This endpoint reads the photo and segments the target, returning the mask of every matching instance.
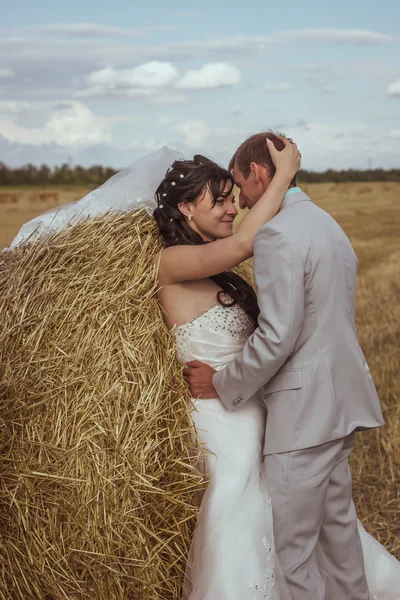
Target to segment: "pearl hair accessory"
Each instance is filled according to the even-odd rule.
[[[171,184],[173,186],[177,185],[176,184],[176,182],[172,181]]]
[[[183,179],[184,178],[184,174],[180,174],[180,178]]]
[[[162,203],[161,205],[160,203],[159,208],[162,209],[163,207]]]

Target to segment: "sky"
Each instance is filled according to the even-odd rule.
[[[121,168],[165,144],[189,157],[199,152],[225,165],[239,144],[251,134],[268,129],[285,133],[297,142],[303,157],[303,167],[314,171],[329,168],[400,168],[400,2],[396,0],[337,0],[328,4],[313,0],[253,1],[192,0],[176,3],[159,0],[63,1],[0,0],[0,160],[13,168],[27,163],[55,165],[67,162],[87,166],[98,164]]]

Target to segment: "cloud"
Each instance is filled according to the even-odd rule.
[[[323,72],[331,68],[331,66],[326,64],[318,63],[300,63],[298,64],[292,64],[288,65],[288,69],[292,71],[303,71],[313,73],[319,72]]]
[[[6,162],[9,167],[17,167],[29,163],[37,165],[46,164],[50,166],[60,165],[66,162],[67,156],[71,159],[73,164],[79,164],[86,167],[98,164],[119,169],[131,164],[135,160],[149,153],[150,149],[159,148],[166,144],[165,140],[157,140],[144,136],[134,136],[128,147],[121,145],[114,145],[107,143],[101,143],[88,146],[65,147],[52,143],[40,145],[21,144],[16,142],[11,142],[0,135],[0,156],[7,157]]]
[[[157,124],[163,126],[169,125],[175,122],[176,122],[177,118],[178,117],[167,114],[159,114],[157,118]]]
[[[365,124],[361,122],[331,122],[331,123],[312,121],[307,124],[307,128],[294,126],[285,128],[285,133],[294,139],[302,154],[302,166],[306,169],[317,171],[328,169],[368,169],[372,161],[374,168],[398,168],[398,161],[399,139],[382,135],[382,132],[372,129],[369,122]]]
[[[2,77],[6,78],[14,76],[14,72],[12,69],[8,68],[0,68],[0,77]]]
[[[210,63],[203,65],[200,69],[188,71],[181,80],[177,82],[177,87],[185,89],[191,89],[195,90],[216,88],[235,85],[241,80],[241,73],[237,67],[223,62],[217,63]]]
[[[136,42],[118,41],[111,43],[96,39],[85,39],[77,38],[73,44],[64,36],[54,37],[41,36],[40,38],[31,37],[30,39],[0,38],[0,56],[3,63],[7,59],[7,67],[16,67],[28,70],[37,69],[45,71],[51,70],[55,73],[66,68],[79,72],[96,70],[100,66],[109,65],[115,68],[126,68],[127,64],[132,67],[148,62],[154,61],[181,62],[192,59],[201,59],[205,57],[211,57],[217,61],[221,61],[222,57],[227,55],[240,57],[256,55],[261,49],[272,48],[267,38],[255,38],[248,36],[234,36],[207,40],[144,44]]]
[[[113,67],[107,67],[90,73],[86,78],[88,88],[78,94],[87,96],[104,95],[119,95],[147,97],[153,94],[155,88],[161,88],[169,85],[177,79],[178,75],[177,69],[170,62],[151,61],[130,69],[116,69]]]
[[[93,72],[85,77],[86,88],[75,93],[76,97],[83,97],[113,95],[132,97],[147,98],[154,102],[167,102],[171,103],[184,102],[186,98],[177,92],[175,88],[196,90],[213,89],[236,84],[240,81],[241,73],[235,66],[225,63],[209,63],[196,70],[189,70],[180,80],[178,71],[170,62],[156,61],[151,61],[130,69],[117,69],[113,67],[107,67]]]
[[[110,142],[112,127],[121,118],[108,118],[96,115],[85,105],[76,101],[66,101],[57,105],[50,114],[43,127],[39,128],[30,128],[20,125],[9,119],[0,119],[0,135],[11,142],[36,146],[52,143],[67,147],[82,146],[89,146],[93,144],[106,143]]]
[[[328,168],[338,169],[359,168],[368,168],[368,158],[372,157],[376,166],[386,165],[387,169],[395,165],[396,157],[395,147],[390,145],[388,138],[381,135],[377,137],[375,132],[369,125],[358,122],[335,122],[327,123],[314,121],[306,124],[297,124],[285,127],[285,134],[293,138],[298,145],[303,157],[303,168],[313,170],[320,170]],[[393,139],[393,144],[397,143]]]
[[[154,90],[151,90],[151,94],[149,98],[150,101],[155,104],[181,104],[187,101],[187,97],[182,94],[176,93],[172,91],[164,90],[158,90],[157,93],[154,93]]]
[[[164,25],[154,25],[148,26],[147,25],[146,30],[151,31],[176,31],[181,29],[182,28],[180,25],[176,24],[166,24]]]
[[[313,86],[316,89],[325,93],[332,93],[336,91],[336,88],[332,85],[328,84],[325,82],[321,80],[315,79],[311,79],[310,82]]]
[[[394,97],[400,96],[400,79],[394,82],[390,85],[389,86],[387,91],[389,96],[396,96]]]
[[[70,36],[118,36],[127,35],[144,36],[143,32],[137,30],[114,27],[92,23],[72,23],[68,24],[52,24],[39,27],[39,31]]]
[[[292,87],[290,83],[284,82],[283,83],[273,84],[265,84],[263,88],[265,90],[263,91],[272,92],[284,92],[289,91]]]
[[[206,123],[202,121],[198,120],[188,120],[180,123],[175,129],[181,134],[183,143],[189,147],[199,148],[205,144],[210,134],[210,130]]]
[[[274,33],[270,36],[273,42],[279,43],[317,41],[340,44],[375,45],[385,44],[394,40],[393,36],[388,35],[366,30],[329,28],[318,28],[310,29],[297,29],[284,32],[278,32]]]
[[[20,115],[24,112],[30,109],[34,105],[28,101],[0,100],[0,119],[13,119]]]
[[[133,87],[146,88],[161,87],[170,84],[179,75],[176,69],[170,62],[151,61],[134,68],[117,70],[110,67],[91,73],[88,77],[89,84],[104,86],[107,88],[122,87]]]
[[[8,164],[16,166],[29,162],[36,163],[61,164],[69,154],[75,163],[87,165],[105,164],[120,168],[145,155],[151,150],[164,144],[181,149],[183,154],[201,153],[226,165],[231,155],[241,142],[256,131],[262,130],[265,125],[260,117],[259,126],[250,130],[240,124],[234,127],[212,127],[202,120],[192,119],[180,120],[179,116],[171,118],[155,119],[156,127],[136,123],[131,129],[127,129],[123,138],[117,143],[113,126],[117,121],[116,117],[104,118],[79,110],[75,103],[64,103],[50,111],[51,118],[40,129],[19,128],[19,136],[10,130],[6,138],[3,123],[0,118],[0,153]],[[303,156],[303,165],[305,169],[319,170],[329,168],[368,168],[368,157],[372,158],[375,167],[396,168],[400,138],[400,130],[395,128],[386,136],[378,135],[369,123],[336,122],[330,123],[314,121],[295,120],[292,124],[284,123],[278,127],[297,142]],[[74,140],[64,132],[54,128],[53,119],[60,121],[59,128],[76,132]],[[71,122],[67,119],[69,111],[75,115]],[[97,131],[89,138],[91,130]]]
[[[310,42],[365,45],[388,44],[396,38],[371,31],[336,29],[301,29],[272,33],[263,36],[235,35],[200,40],[143,44],[134,39],[134,43],[128,41],[109,43],[105,43],[101,37],[115,31],[116,35],[121,36],[132,30],[117,28],[108,28],[102,25],[89,24],[73,24],[67,27],[69,32],[67,36],[50,37],[43,36],[20,39],[13,37],[0,39],[0,55],[4,61],[7,57],[7,67],[16,67],[29,70],[35,67],[43,71],[51,69],[53,73],[64,71],[66,67],[74,69],[78,72],[94,70],[100,65],[109,65],[126,67],[128,58],[133,66],[154,60],[167,61],[184,61],[190,59],[210,58],[219,62],[226,56],[241,58],[262,54],[266,52],[278,51],[283,44]],[[88,35],[77,37],[75,43],[71,44],[68,36],[83,30],[80,25],[89,27]],[[94,39],[90,39],[90,30]]]

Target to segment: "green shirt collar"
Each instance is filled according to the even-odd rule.
[[[284,197],[285,198],[286,198],[291,195],[295,193],[301,192],[302,191],[300,187],[296,186],[297,187],[289,188]]]

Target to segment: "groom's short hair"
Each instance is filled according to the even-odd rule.
[[[284,146],[283,142],[279,139],[278,135],[271,131],[267,131],[253,135],[244,141],[238,148],[232,157],[229,164],[229,172],[236,166],[247,180],[250,173],[250,163],[254,162],[266,167],[271,177],[274,175],[276,170],[267,147],[266,142],[267,137],[272,141],[278,150],[282,150]],[[296,174],[291,182],[291,185],[296,185]]]

